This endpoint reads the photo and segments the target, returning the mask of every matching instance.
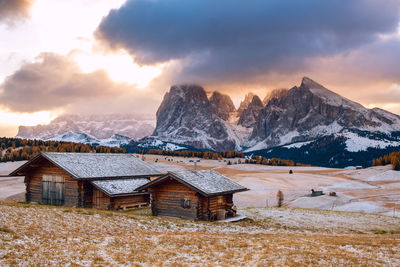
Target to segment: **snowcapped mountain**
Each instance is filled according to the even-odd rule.
[[[246,151],[258,150],[298,142],[310,141],[323,136],[334,134],[338,134],[346,130],[356,129],[360,131],[375,132],[379,132],[388,135],[394,132],[400,131],[400,117],[389,112],[379,109],[368,109],[357,103],[340,96],[308,78],[304,78],[299,88],[296,86],[277,97],[271,98],[263,109],[261,110],[249,142],[250,148]],[[347,138],[352,138],[355,136],[350,136]]]
[[[95,145],[99,145],[113,147],[120,147],[121,145],[125,145],[129,144],[132,140],[131,138],[124,136],[116,134],[115,134],[108,138],[104,139],[98,139],[94,137],[84,133],[76,132],[68,132],[54,137],[43,139],[45,141],[61,141],[68,142],[81,143]]]
[[[76,142],[83,143],[96,143],[108,145],[118,145],[128,143],[133,139],[136,140],[149,135],[154,131],[154,122],[151,120],[138,120],[135,116],[127,114],[111,114],[109,115],[92,115],[88,116],[70,115],[64,115],[57,118],[47,125],[27,126],[20,126],[16,137],[30,139],[55,140]]]
[[[166,93],[162,102],[157,112],[157,123],[156,128],[152,136],[161,141],[176,143],[192,146],[200,149],[223,150],[235,150],[240,149],[238,138],[228,123],[218,115],[228,118],[233,104],[229,97],[214,92],[211,97],[212,101],[209,100],[205,91],[202,87],[195,85],[181,85],[171,87],[170,91]],[[220,106],[216,107],[219,102]]]
[[[30,127],[21,126],[17,137],[33,139],[54,140],[127,147],[132,151],[147,149],[182,150],[202,150],[221,151],[232,150],[243,151],[248,154],[254,154],[291,159],[304,163],[335,167],[342,167],[350,165],[367,165],[375,158],[387,153],[400,149],[400,116],[378,108],[368,109],[329,90],[311,79],[304,77],[300,85],[289,89],[279,89],[271,91],[262,101],[256,94],[248,93],[237,110],[230,97],[219,92],[206,92],[202,87],[195,85],[175,85],[166,93],[156,113],[157,119],[155,129],[152,120],[137,120],[133,115],[105,115],[88,116],[66,115],[53,120],[50,124]]]
[[[300,86],[295,86],[290,89],[279,89],[271,91],[262,102],[259,97],[251,93],[247,95],[240,105],[239,109],[235,109],[229,96],[216,92],[207,94],[202,87],[194,85],[173,86],[165,96],[157,113],[157,126],[151,138],[166,142],[187,145],[202,149],[208,149],[218,151],[234,149],[252,153],[284,157],[296,150],[322,156],[314,152],[323,148],[335,144],[330,150],[338,152],[323,164],[327,166],[336,166],[346,164],[341,160],[332,160],[339,155],[349,153],[354,157],[358,153],[373,150],[377,153],[400,148],[400,117],[396,115],[381,109],[368,109],[329,90],[311,79],[304,77]],[[304,153],[299,159],[304,162]]]

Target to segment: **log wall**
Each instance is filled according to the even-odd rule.
[[[210,197],[206,197],[202,196],[200,198],[201,215],[201,219],[205,219],[208,220],[212,219],[213,214],[216,214],[217,210],[222,209],[226,210],[230,209],[233,205],[232,198],[233,194],[230,194],[226,195],[222,195]]]
[[[60,176],[64,177],[65,181],[64,186],[64,206],[79,206],[79,189],[77,181],[69,181],[73,178],[62,170],[53,164],[46,160],[42,160],[39,166],[35,168],[30,168],[28,172],[25,174],[26,192],[26,201],[31,202],[42,203],[42,179],[43,175],[53,175]]]
[[[111,205],[111,200],[109,196],[108,196],[98,189],[94,187],[93,188],[93,199],[92,204],[93,202],[93,208],[100,209],[110,209]]]
[[[152,196],[152,212],[154,216],[159,216],[174,217],[186,219],[199,219],[198,209],[201,209],[198,195],[195,191],[180,183],[176,181],[171,179],[163,182],[163,183],[156,185],[150,189]],[[184,208],[182,205],[184,200],[188,201],[185,203],[191,202],[189,207]]]

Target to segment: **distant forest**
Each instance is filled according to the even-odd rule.
[[[141,151],[141,154],[148,154],[168,156],[187,157],[195,157],[199,158],[216,160],[229,159],[227,162],[228,165],[235,164],[243,164],[241,163],[250,164],[257,164],[275,166],[305,166],[304,164],[293,162],[295,161],[276,158],[267,159],[267,158],[260,156],[254,155],[250,157],[245,157],[244,153],[235,151],[215,152],[217,153],[206,151],[208,152],[194,151],[185,150],[183,151],[161,150],[151,149],[146,152],[145,150]]]
[[[392,169],[395,170],[400,171],[400,152],[393,152],[391,153],[386,155],[382,157],[378,158],[373,161],[373,166],[382,166],[390,164],[392,165]]]
[[[126,153],[125,149],[116,147],[96,146],[85,144],[75,143],[71,142],[49,141],[33,140],[14,138],[7,138],[3,137],[5,138],[0,138],[0,162],[15,161],[28,160],[36,156],[40,151],[47,152],[73,152],[82,153],[86,152],[101,153]]]
[[[0,139],[0,162],[17,161],[28,160],[38,155],[40,151],[47,152],[54,152],[99,153],[127,153],[126,148],[99,146],[94,146],[87,144],[75,143],[71,142],[51,141],[34,140],[14,138],[8,138],[4,137]],[[192,151],[188,150],[182,151],[176,151],[151,149],[147,151],[141,151],[141,154],[150,154],[166,156],[187,157],[195,157],[205,159],[220,160],[227,159],[227,165],[236,164],[240,164],[244,163],[249,164],[256,164],[276,166],[303,166],[305,165],[289,160],[274,158],[268,159],[264,157],[255,155],[250,157],[245,157],[244,152],[230,151],[220,152],[216,153],[207,151],[208,152]]]

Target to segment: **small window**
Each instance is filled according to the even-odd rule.
[[[191,199],[183,198],[181,200],[181,207],[186,209],[190,209],[191,207]]]

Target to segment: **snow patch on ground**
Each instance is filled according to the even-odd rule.
[[[335,189],[337,190],[338,189],[344,190],[349,189],[347,190],[362,189],[371,189],[376,188],[378,187],[362,182],[353,181],[349,181],[347,182],[337,183],[322,187],[323,190],[327,191]]]
[[[335,210],[342,211],[354,212],[373,213],[378,213],[382,211],[382,208],[378,203],[369,201],[364,201],[360,202],[351,202],[337,207]]]
[[[371,176],[366,179],[366,181],[395,181],[400,182],[400,171],[389,170],[382,173],[376,174],[378,175]]]

